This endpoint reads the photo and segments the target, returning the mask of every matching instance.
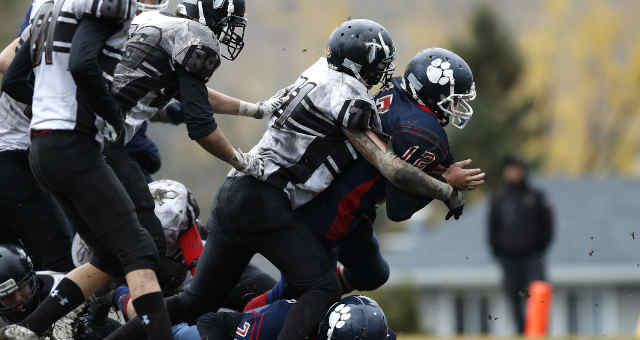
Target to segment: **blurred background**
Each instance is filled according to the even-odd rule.
[[[530,166],[531,184],[543,191],[553,210],[554,229],[552,242],[546,257],[548,279],[554,289],[550,331],[552,335],[622,336],[635,334],[640,307],[640,257],[638,252],[640,173],[640,44],[639,0],[556,0],[522,1],[341,0],[313,1],[280,0],[248,1],[247,44],[238,61],[223,63],[210,82],[210,86],[225,93],[251,101],[262,100],[295,80],[297,75],[324,53],[329,32],[348,17],[373,19],[388,27],[398,48],[398,76],[410,58],[425,47],[439,46],[453,50],[467,60],[475,74],[479,99],[472,103],[476,112],[464,131],[448,127],[453,152],[457,159],[470,158],[489,175],[485,189],[473,193],[462,220],[444,223],[444,206],[436,201],[405,223],[389,222],[380,207],[376,226],[393,271],[388,287],[372,294],[381,301],[393,327],[402,332],[436,335],[469,334],[511,335],[517,331],[501,286],[502,271],[488,243],[487,214],[490,193],[502,187],[502,161],[506,155],[518,155]],[[195,192],[206,222],[213,197],[229,168],[188,139],[184,126],[151,125],[149,135],[161,149],[163,166],[154,179],[169,178],[183,182]],[[218,116],[219,125],[233,143],[246,151],[261,138],[265,121]],[[7,45],[15,36],[30,0],[2,0],[0,15],[0,42]]]

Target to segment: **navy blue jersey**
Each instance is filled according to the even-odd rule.
[[[234,340],[274,340],[278,338],[278,335],[284,324],[287,314],[292,306],[296,303],[296,300],[279,300],[273,303],[244,313],[242,321],[239,323],[234,336]],[[388,327],[387,340],[395,340],[397,335]]]
[[[315,233],[328,241],[338,241],[345,237],[358,223],[362,217],[375,218],[375,204],[387,200],[387,215],[393,220],[397,221],[406,219],[431,201],[404,193],[387,182],[377,170],[364,159],[360,157],[336,179],[330,187],[321,193],[312,201],[296,210],[299,216],[312,227]],[[446,133],[432,112],[426,107],[420,105],[409,97],[400,87],[401,78],[394,78],[391,84],[380,91],[376,97],[376,101],[381,118],[384,132],[390,136],[394,153],[415,166],[427,172],[434,170],[439,164],[447,168],[453,161],[450,151]]]

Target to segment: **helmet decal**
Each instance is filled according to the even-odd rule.
[[[345,326],[347,320],[351,319],[351,315],[350,313],[351,307],[347,306],[344,304],[340,304],[332,311],[329,317],[329,328],[327,332],[327,339],[330,340],[333,334],[335,328],[339,329]]]
[[[454,73],[449,62],[444,62],[439,58],[433,60],[426,70],[427,76],[430,81],[435,84],[444,85],[448,84],[449,82],[454,83],[455,81],[453,74]]]

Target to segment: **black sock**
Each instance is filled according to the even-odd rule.
[[[24,326],[40,335],[46,331],[56,321],[74,309],[85,301],[82,291],[73,281],[65,277],[60,282],[51,292],[47,298],[39,305],[37,309],[26,318],[23,322]]]
[[[172,340],[173,336],[171,330],[171,326],[168,313],[164,301],[163,296],[161,292],[156,292],[143,295],[133,300],[133,305],[142,323],[148,338],[155,340]]]

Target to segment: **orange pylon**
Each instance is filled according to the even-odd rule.
[[[526,309],[525,336],[531,338],[545,337],[548,333],[548,328],[552,299],[552,288],[550,284],[542,281],[534,281],[530,284],[529,291],[529,297],[527,301]]]

